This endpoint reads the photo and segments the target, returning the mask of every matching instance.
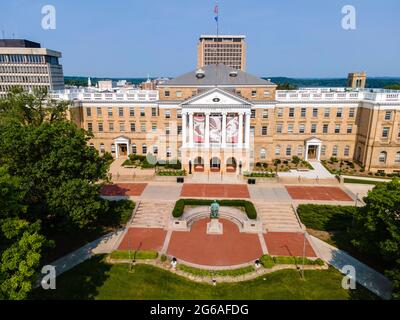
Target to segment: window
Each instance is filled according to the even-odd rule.
[[[87,123],[87,130],[90,132],[94,131],[93,130],[93,124],[91,123]]]
[[[262,118],[266,119],[267,117],[268,119],[268,110],[266,109],[264,109],[262,113]]]
[[[132,117],[136,116],[135,115],[135,108],[134,107],[130,107],[129,111],[129,115]]]
[[[318,108],[313,108],[312,115],[314,117],[318,117]]]
[[[303,146],[301,145],[300,144],[297,148],[297,156],[301,157],[303,153]]]
[[[111,153],[115,153],[116,149],[114,144],[111,144]]]
[[[387,121],[391,120],[392,116],[392,111],[386,111],[385,114],[385,118],[383,118]]]
[[[355,114],[355,108],[350,108],[349,111],[349,118],[354,118]]]
[[[286,147],[286,156],[291,156],[292,152],[292,148],[290,145]]]
[[[90,142],[89,147],[94,148],[94,144],[92,142],[91,144]]]
[[[264,91],[264,97],[269,97],[270,96],[270,92],[268,91]]]
[[[120,132],[125,132],[125,124],[123,123],[119,123],[119,126]]]
[[[152,117],[158,116],[157,115],[157,108],[153,107],[151,109],[152,113]]]
[[[306,117],[306,108],[301,108],[301,117],[304,118]]]
[[[400,126],[398,129],[397,138],[400,139]]]
[[[180,110],[177,110],[177,119],[181,119],[182,117],[182,110],[178,109]]]
[[[166,109],[165,112],[165,118],[167,119],[171,118],[171,111],[168,109]]]
[[[166,157],[169,158],[170,158],[172,154],[171,149],[172,148],[168,147],[166,149]]]
[[[142,154],[145,155],[147,154],[147,145],[146,144],[142,144]]]
[[[321,148],[321,156],[325,156],[326,154],[326,147],[324,144]]]
[[[177,133],[178,135],[182,133],[182,125],[177,125]]]
[[[114,123],[110,122],[109,125],[109,131],[112,132],[114,131]]]
[[[99,132],[103,132],[103,123],[99,123],[98,126],[98,130]]]
[[[386,163],[387,155],[388,154],[384,151],[380,153],[379,156],[379,162],[382,163]]]
[[[165,124],[165,134],[168,135],[170,134],[170,128],[168,124]]]
[[[92,115],[92,109],[89,107],[87,107],[86,110],[86,115],[89,117],[93,116]]]
[[[317,124],[312,124],[311,127],[311,133],[314,134],[317,132]]]
[[[397,152],[395,156],[395,161],[396,163],[400,163],[400,152]]]
[[[337,108],[336,116],[337,118],[341,118],[343,113],[343,108]]]
[[[182,91],[176,91],[176,96],[177,98],[181,98],[182,96]]]
[[[260,151],[260,159],[264,159],[262,160],[266,159],[266,149],[262,148]]]
[[[251,111],[251,117],[253,120],[256,116],[256,111],[257,110],[253,109]]]
[[[352,132],[353,126],[351,125],[347,125],[347,131],[346,129],[347,134],[351,134]]]
[[[108,116],[111,116],[109,117],[113,116],[113,109],[114,108],[110,107],[108,109]]]
[[[288,130],[287,128],[288,132],[289,133],[293,133],[293,124],[288,124]]]
[[[145,123],[141,123],[141,132],[144,133],[146,132],[146,124]]]
[[[266,136],[268,133],[268,127],[266,126],[262,126],[261,134],[264,136]]]
[[[283,115],[283,108],[278,108],[277,111],[277,115],[278,117],[282,117]]]
[[[97,109],[97,116],[101,116],[102,114],[102,112],[101,107],[97,107],[96,111]]]
[[[135,132],[136,130],[136,124],[134,123],[130,123],[130,128],[131,132]]]
[[[166,90],[165,93],[165,97],[170,97],[170,91]]]
[[[338,155],[338,146],[335,145],[333,148],[332,153],[332,157],[337,157]]]
[[[337,134],[341,133],[340,132],[340,124],[336,124],[335,127],[335,131],[333,131]]]
[[[256,90],[252,90],[251,95],[252,97],[256,97],[257,93],[257,91]]]
[[[282,133],[282,124],[277,124],[276,128],[276,132],[278,133]]]
[[[289,117],[292,118],[293,118],[295,113],[295,109],[293,108],[289,108]]]
[[[100,146],[100,153],[104,154],[105,152],[105,147],[103,143],[101,143]]]
[[[137,154],[137,149],[136,144],[132,144],[131,146],[132,152],[132,154]]]
[[[153,149],[153,154],[156,155],[158,154],[158,146],[154,145],[152,149]]]
[[[299,127],[299,132],[300,134],[304,134],[305,132],[305,124],[300,124]]]
[[[152,126],[152,132],[155,133],[157,132],[157,124],[153,123]]]
[[[324,111],[324,116],[325,118],[329,118],[330,116],[330,108],[325,108]]]
[[[124,108],[123,107],[119,107],[118,110],[119,117],[123,117],[124,115]]]
[[[345,146],[344,152],[344,156],[347,157],[349,157],[350,153],[350,147],[349,146]]]
[[[275,156],[280,156],[281,151],[280,146],[276,146],[275,149]]]
[[[143,117],[145,116],[145,109],[146,108],[142,107],[140,109],[140,116]]]
[[[329,125],[327,124],[323,124],[323,134],[328,134],[329,130]]]
[[[390,129],[389,127],[383,127],[382,130],[382,139],[388,139],[389,135]]]

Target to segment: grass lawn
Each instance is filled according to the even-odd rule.
[[[380,181],[368,180],[358,179],[348,178],[344,178],[344,183],[361,184],[374,185],[378,185],[376,184],[384,182],[386,181],[378,182]]]
[[[289,299],[333,299],[337,300],[360,299],[377,299],[375,295],[360,286],[357,290],[345,290],[341,287],[342,275],[334,269],[313,271],[305,271],[305,281],[301,280],[299,272],[295,270],[284,270],[275,272],[250,281],[239,283],[221,283],[216,286],[196,283],[167,271],[146,265],[135,265],[130,273],[128,264],[118,264],[112,265],[105,263],[102,256],[97,256],[79,265],[73,269],[57,278],[57,290],[50,290],[36,289],[30,298],[35,299],[119,299],[142,300],[155,299],[159,300],[168,299],[178,300],[183,299],[195,300],[200,299],[230,299],[234,300],[243,299],[263,300],[274,299],[284,300]]]

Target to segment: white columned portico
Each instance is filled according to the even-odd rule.
[[[249,113],[245,113],[245,148],[249,148],[250,144],[250,115]]]
[[[207,112],[205,114],[205,139],[204,143],[206,148],[208,148],[210,144],[209,142],[210,140],[210,130],[209,126],[210,120],[210,114],[211,113]]]
[[[182,113],[182,147],[186,147],[187,145],[187,113],[185,112],[186,113]]]
[[[189,147],[191,147],[192,148],[194,144],[193,143],[193,112],[189,112],[189,129],[188,127],[189,133]]]
[[[227,113],[225,112],[223,113],[222,114],[222,138],[221,147],[224,148],[226,147],[226,121]]]
[[[243,146],[243,112],[240,112],[239,115],[239,124],[238,141],[238,148],[242,148]]]
[[[312,146],[316,148],[316,158],[311,160],[313,160],[320,161],[322,145],[322,141],[319,139],[315,137],[311,137],[313,138],[306,139],[305,144],[305,156],[304,154],[305,161],[309,161],[309,156],[310,146]]]

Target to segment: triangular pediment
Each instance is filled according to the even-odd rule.
[[[253,105],[249,101],[238,96],[234,94],[218,88],[214,88],[189,99],[183,102],[182,105],[190,105],[194,106],[198,105],[202,106],[207,105],[238,105],[236,106],[243,105]]]

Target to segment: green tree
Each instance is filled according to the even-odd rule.
[[[353,231],[354,237],[353,244],[362,251],[378,257],[385,260],[390,269],[388,273],[393,279],[397,279],[397,287],[395,288],[397,296],[400,291],[399,283],[400,257],[400,180],[396,177],[392,182],[378,184],[364,199],[366,205],[358,211],[355,216],[355,227]]]

